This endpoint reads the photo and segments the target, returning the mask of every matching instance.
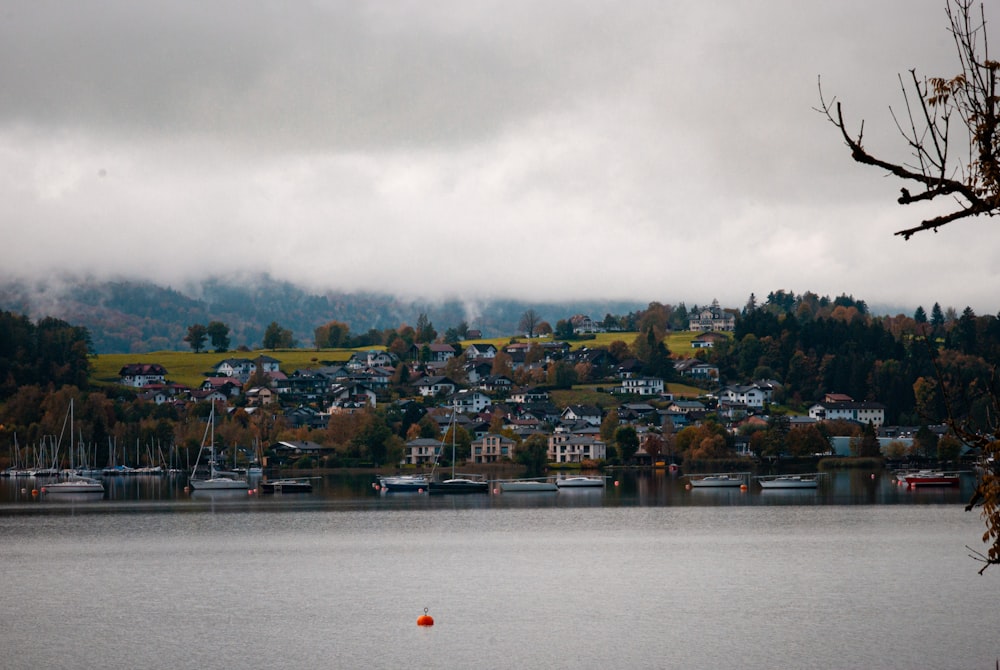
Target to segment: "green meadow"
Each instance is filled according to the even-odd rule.
[[[138,354],[104,354],[92,357],[93,371],[91,379],[96,384],[117,383],[120,369],[127,364],[139,363],[160,364],[168,371],[168,381],[192,387],[199,386],[205,377],[222,361],[228,358],[255,358],[262,355],[280,360],[282,370],[287,373],[303,368],[313,368],[328,364],[340,364],[346,362],[356,349],[299,349],[241,351],[230,351],[225,353],[181,351],[163,351]],[[631,344],[639,334],[634,332],[597,333],[594,338],[572,342],[572,349],[605,347],[616,340]],[[612,401],[610,395],[595,391],[600,384],[572,390],[573,399],[565,398],[568,403],[605,405]],[[687,357],[692,356],[691,341],[697,334],[693,332],[668,333],[666,340],[667,346],[674,356]],[[704,392],[697,388],[681,384],[670,384],[670,391],[679,397],[694,397]],[[465,345],[490,343],[500,349],[512,341],[526,341],[522,338],[501,337],[468,341]]]

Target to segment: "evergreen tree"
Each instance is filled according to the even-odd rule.
[[[210,339],[214,352],[221,353],[228,351],[230,345],[229,328],[226,324],[220,321],[211,321],[206,328],[206,334]]]
[[[188,343],[192,350],[196,353],[201,352],[204,348],[206,340],[208,336],[207,328],[202,324],[194,324],[188,327],[187,335],[184,337],[184,341]]]

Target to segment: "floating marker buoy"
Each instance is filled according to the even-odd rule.
[[[424,614],[417,618],[417,626],[434,626],[434,621],[432,617],[428,615],[428,608],[424,608]]]
[[[740,490],[743,491],[747,491],[748,489],[747,485],[745,484],[741,484],[740,486]]]
[[[40,492],[36,489],[32,489],[31,494],[33,496],[37,496],[39,493]]]
[[[691,483],[689,483],[685,485],[685,489],[688,490],[690,490],[692,488],[690,484]]]
[[[253,495],[254,493],[254,489],[248,489],[247,493],[249,494],[247,495]]]
[[[191,491],[190,486],[185,486],[183,490],[186,493]]]
[[[614,486],[619,486],[619,481],[617,480],[614,481]]]
[[[499,489],[495,487],[493,489],[493,494],[497,494],[499,493]]]

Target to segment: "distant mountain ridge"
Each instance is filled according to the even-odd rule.
[[[330,292],[316,293],[289,282],[259,275],[246,279],[211,278],[183,287],[162,286],[148,281],[125,279],[104,280],[71,277],[31,280],[14,279],[0,283],[0,309],[26,315],[33,321],[49,316],[88,328],[96,353],[143,353],[160,350],[188,350],[184,338],[190,325],[217,320],[229,325],[232,349],[242,345],[259,348],[266,328],[273,321],[293,333],[300,346],[311,347],[315,328],[334,319],[349,325],[353,334],[398,327],[404,324],[415,325],[420,314],[425,314],[440,334],[464,321],[472,328],[481,330],[485,338],[516,333],[520,318],[529,307],[552,325],[575,314],[587,314],[600,321],[608,313],[619,315],[646,308],[648,303],[621,301],[585,301],[542,303],[512,300],[479,300],[472,303],[454,299],[437,302],[401,299],[387,294]]]

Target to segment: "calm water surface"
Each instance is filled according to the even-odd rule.
[[[688,491],[670,479],[626,475],[605,491],[477,496],[380,495],[370,490],[370,478],[327,478],[312,496],[196,498],[164,484],[161,498],[125,497],[80,503],[23,498],[6,482],[0,507],[0,561],[7,579],[0,605],[2,668],[530,668],[993,668],[1000,651],[996,636],[999,568],[980,576],[964,545],[980,548],[981,518],[962,509],[966,490],[908,491],[856,474],[832,479],[818,492]],[[414,625],[425,606],[437,621],[432,629]]]

